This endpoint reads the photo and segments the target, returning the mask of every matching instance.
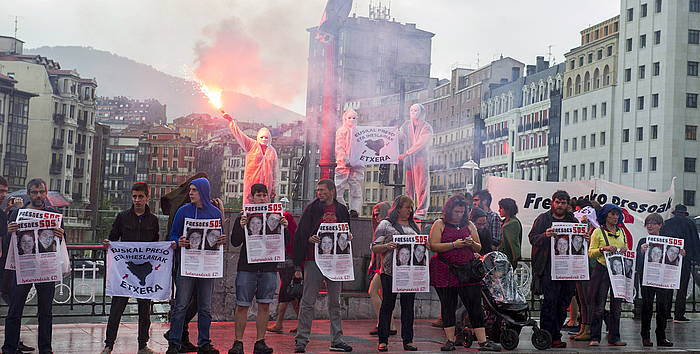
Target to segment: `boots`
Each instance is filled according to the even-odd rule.
[[[588,325],[582,325],[582,332],[572,338],[576,341],[590,341],[591,337],[590,332],[590,326]]]

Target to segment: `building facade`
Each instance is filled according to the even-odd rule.
[[[0,64],[0,165],[2,169],[2,174],[7,180],[11,191],[26,188],[28,162],[26,154],[29,113],[29,101],[35,94],[16,89],[17,80],[4,74]]]
[[[104,194],[105,198],[110,201],[112,207],[118,209],[127,209],[132,205],[130,188],[137,179],[137,161],[140,159],[146,159],[146,156],[139,155],[139,143],[143,136],[143,131],[126,129],[119,131],[113,131],[109,136],[105,154],[103,186]]]
[[[166,112],[166,106],[155,99],[139,100],[121,96],[115,97],[97,97],[97,113],[98,121],[108,125],[116,130],[124,129],[129,125],[137,124],[146,125],[162,125],[167,123]]]

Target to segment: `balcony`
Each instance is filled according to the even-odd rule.
[[[81,193],[73,193],[72,196],[73,201],[78,201],[82,200],[82,196]]]
[[[65,114],[54,113],[53,116],[53,120],[55,124],[57,124],[61,125],[65,124]]]
[[[542,122],[542,127],[544,127],[548,126],[549,121],[548,119],[544,119]]]
[[[85,144],[76,144],[75,146],[75,150],[76,154],[84,154],[85,152]]]
[[[61,174],[62,170],[62,166],[63,166],[62,162],[57,162],[59,163],[52,163],[50,167],[50,174]]]
[[[53,139],[52,142],[52,146],[51,144],[52,149],[62,149],[64,146],[64,140],[60,139]]]
[[[517,128],[518,133],[519,132],[523,132],[523,125],[521,124],[519,124]]]
[[[87,120],[85,119],[78,119],[77,121],[78,127],[82,129],[86,129],[87,127]]]
[[[80,168],[74,168],[73,171],[73,177],[76,178],[82,178],[84,175],[84,169]]]

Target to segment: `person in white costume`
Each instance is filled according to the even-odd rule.
[[[246,153],[245,162],[243,191],[250,191],[253,184],[262,184],[267,186],[269,192],[270,200],[274,200],[276,193],[276,180],[279,170],[276,150],[271,144],[271,135],[270,130],[264,127],[259,129],[256,139],[252,139],[240,130],[235,121],[231,118],[229,127],[233,136]],[[244,193],[244,204],[253,204],[252,196],[248,193]]]
[[[348,109],[342,114],[343,124],[336,132],[335,143],[335,152],[336,164],[334,180],[336,185],[337,193],[336,199],[340,203],[347,206],[352,216],[356,216],[361,209],[362,205],[362,183],[364,179],[365,168],[361,165],[350,165],[351,139],[352,135],[358,115],[354,110]],[[349,189],[349,205],[345,202],[344,195],[347,189]]]
[[[412,198],[416,204],[415,217],[421,219],[425,218],[429,207],[430,191],[429,164],[430,148],[433,132],[432,126],[425,119],[426,114],[425,109],[422,104],[415,104],[410,107],[409,120],[402,125],[400,129],[400,136],[404,143],[405,151],[399,155],[399,161],[404,161],[405,179],[405,194]]]

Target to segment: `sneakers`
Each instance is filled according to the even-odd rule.
[[[242,341],[236,340],[233,344],[231,348],[228,350],[228,354],[244,354],[244,350]]]
[[[254,347],[254,354],[271,354],[273,353],[273,349],[266,345],[264,339],[255,342]],[[241,350],[241,354],[243,353]]]
[[[673,347],[674,344],[668,340],[666,339],[660,339],[662,340],[657,340],[657,346],[662,347]]]
[[[150,348],[146,346],[137,351],[137,354],[156,354],[156,352]]]
[[[453,341],[447,340],[445,344],[442,346],[441,347],[441,351],[452,351],[456,350],[455,345],[455,344]]]
[[[111,354],[111,353],[113,349],[111,347],[107,346],[99,353],[102,354]]]
[[[675,323],[686,323],[690,322],[690,319],[689,319],[684,316],[677,318],[672,321]]]
[[[36,350],[34,349],[36,348],[25,345],[21,340],[18,345],[17,350],[24,352],[31,352]]]
[[[199,352],[198,351],[199,348],[188,340],[183,340],[179,353]]]
[[[295,348],[294,353],[304,353],[306,352],[305,347],[306,349],[306,345],[297,343],[296,345],[295,343]]]
[[[554,340],[553,342],[552,340],[551,348],[565,348],[567,347],[567,343],[560,340]]]
[[[490,340],[487,340],[487,341],[479,343],[479,351],[486,351],[499,352],[501,351],[501,347],[497,344]]]
[[[332,343],[329,348],[330,351],[339,352],[352,352],[352,347],[347,344],[343,342],[339,342],[337,343]]]
[[[179,353],[179,349],[176,345],[170,344],[167,349],[166,354],[177,354]]]
[[[219,350],[218,350],[211,345],[211,343],[208,343],[203,346],[199,347],[198,351],[196,352],[199,354],[219,354]]]

